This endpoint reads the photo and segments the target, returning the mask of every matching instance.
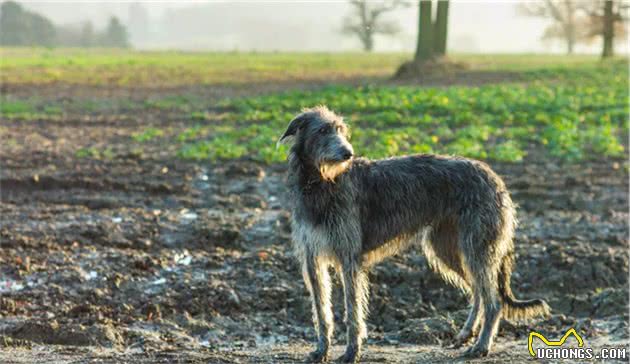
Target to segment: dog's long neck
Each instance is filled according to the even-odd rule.
[[[330,181],[323,178],[320,171],[317,166],[295,153],[290,153],[289,160],[288,180],[289,194],[294,210],[293,218],[297,220],[307,221],[315,226],[335,220],[330,216],[332,211],[336,210],[331,207],[345,204],[351,198],[350,194],[343,192],[346,186],[345,182],[341,177],[337,177],[335,181]]]
[[[302,157],[301,157],[299,153],[295,151],[291,151],[288,158],[289,164],[288,181],[291,188],[304,192],[309,192],[315,187],[319,187],[323,184],[327,184],[328,182],[323,180],[319,170],[316,165]]]

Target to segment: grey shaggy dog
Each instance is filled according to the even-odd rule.
[[[510,282],[514,258],[513,234],[517,223],[514,206],[504,183],[485,163],[463,158],[432,155],[414,155],[373,161],[354,157],[354,151],[348,140],[348,129],[341,117],[322,106],[305,110],[291,121],[278,143],[294,140],[288,158],[289,167],[288,184],[292,206],[292,239],[302,267],[303,277],[312,299],[314,324],[318,335],[317,348],[308,357],[308,362],[319,362],[328,360],[333,328],[329,266],[333,266],[341,277],[345,299],[347,331],[347,348],[339,362],[355,362],[359,360],[363,342],[367,336],[365,321],[368,309],[368,286],[367,271],[370,266],[413,244],[420,244],[431,266],[447,281],[460,288],[471,298],[472,304],[467,320],[454,340],[453,347],[459,347],[479,332],[476,342],[463,354],[470,357],[487,356],[497,332],[500,318],[519,319],[548,314],[549,308],[543,300],[517,300],[511,291]]]

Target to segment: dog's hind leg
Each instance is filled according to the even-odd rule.
[[[473,296],[472,304],[467,319],[459,333],[455,336],[453,343],[452,348],[459,348],[469,340],[474,334],[477,330],[480,322],[481,314],[481,298],[479,293],[475,292]]]
[[[303,275],[305,283],[310,292],[313,306],[313,320],[318,336],[317,348],[308,357],[308,362],[316,362],[327,361],[329,354],[329,348],[333,331],[333,316],[330,298],[331,286],[328,266],[315,257],[307,257],[303,264]]]
[[[446,219],[435,225],[432,231],[428,234],[428,238],[422,241],[423,250],[431,266],[448,282],[459,288],[470,296],[471,300],[471,308],[467,320],[458,334],[452,342],[451,348],[458,348],[470,339],[476,331],[480,321],[481,309],[481,298],[480,294],[474,292],[471,286],[472,279],[469,272],[467,273],[463,265],[462,253],[459,244],[459,232],[453,219]]]
[[[451,219],[447,219],[437,224],[422,240],[422,248],[429,264],[444,280],[465,292],[470,294],[470,284],[464,270],[461,251],[458,244],[459,234],[455,224]]]
[[[362,344],[367,336],[367,331],[365,321],[368,308],[368,300],[369,290],[367,273],[355,261],[342,263],[342,277],[346,308],[347,341],[347,345],[345,353],[337,361],[348,363],[358,362],[360,356]]]
[[[474,345],[465,352],[463,356],[474,357],[486,356],[490,350],[497,332],[501,316],[502,304],[498,290],[497,281],[498,269],[492,258],[492,243],[487,243],[488,239],[487,235],[494,236],[486,231],[475,234],[462,234],[463,240],[460,241],[465,259],[465,263],[469,271],[473,281],[472,286],[474,296],[479,296],[483,309],[483,318],[480,333],[477,340]]]
[[[480,291],[483,306],[484,316],[481,330],[478,338],[475,344],[464,353],[465,356],[475,357],[486,356],[491,348],[495,336],[498,330],[501,314],[502,305],[496,288],[493,282],[488,276],[481,274],[475,284],[475,289]]]

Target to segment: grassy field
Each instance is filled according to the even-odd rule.
[[[408,153],[448,153],[483,159],[518,162],[532,150],[541,150],[556,158],[572,161],[604,156],[618,157],[624,154],[623,138],[628,132],[628,75],[627,60],[621,58],[603,63],[593,56],[488,55],[454,55],[452,59],[468,64],[471,70],[466,72],[508,72],[511,76],[486,85],[477,86],[423,87],[416,85],[398,85],[384,81],[407,56],[400,54],[254,54],[57,50],[32,50],[2,49],[0,71],[4,82],[13,85],[44,84],[55,82],[76,85],[163,88],[192,84],[205,86],[262,82],[294,82],[302,80],[325,80],[328,86],[309,91],[291,91],[243,98],[227,99],[212,105],[200,95],[187,89],[169,96],[151,97],[140,101],[123,98],[52,100],[35,97],[3,99],[0,111],[3,118],[29,120],[62,120],[73,114],[96,113],[137,113],[154,109],[187,122],[183,131],[149,126],[133,134],[132,142],[137,144],[154,143],[178,144],[178,157],[190,159],[229,159],[247,157],[269,163],[283,161],[287,149],[275,149],[275,140],[291,118],[304,107],[325,104],[344,115],[353,128],[353,143],[360,154],[375,158]],[[83,158],[112,154],[82,149],[76,153]],[[354,78],[363,79],[362,86],[349,86],[340,81]]]
[[[143,87],[169,87],[189,85],[244,84],[262,82],[325,80],[330,81],[370,77],[390,77],[404,60],[409,59],[410,55],[399,53],[374,54],[352,53],[200,53],[174,52],[144,52],[117,50],[46,49],[0,48],[0,74],[4,83],[29,83],[36,84],[60,82],[90,85],[106,85]],[[598,62],[598,57],[586,55],[568,57],[561,55],[451,55],[454,61],[467,63],[472,69],[490,71],[522,71],[542,69],[569,69],[592,65]]]
[[[89,50],[8,49],[0,49],[0,71],[4,82],[15,83],[40,83],[68,82],[77,84],[158,87],[169,87],[190,85],[243,84],[276,81],[340,80],[358,77],[382,76],[389,75],[407,56],[403,54],[377,54],[366,56],[359,54],[311,54],[289,53],[197,53],[175,52],[139,52],[116,50]]]

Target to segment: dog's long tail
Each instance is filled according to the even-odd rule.
[[[503,259],[499,270],[498,283],[498,288],[503,304],[503,317],[509,319],[517,320],[529,318],[537,316],[550,316],[550,308],[546,302],[542,299],[520,300],[515,298],[510,286],[512,269],[514,260],[512,253],[508,253]]]

